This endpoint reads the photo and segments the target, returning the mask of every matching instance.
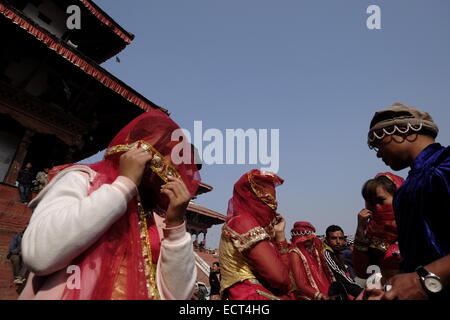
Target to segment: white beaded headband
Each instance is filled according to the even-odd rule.
[[[402,130],[396,125],[386,127],[378,129],[372,130],[369,133],[368,140],[369,148],[375,140],[380,140],[384,138],[386,136],[394,135],[396,133],[405,134],[409,132],[410,130],[415,132],[419,132],[423,127],[423,123],[421,123],[417,125],[413,125],[407,122],[406,127],[406,128]],[[393,129],[390,131],[387,130],[388,127]],[[379,132],[377,135],[377,131]]]
[[[314,232],[307,230],[309,231],[293,231],[291,232],[291,236],[303,236],[307,235],[314,234]]]

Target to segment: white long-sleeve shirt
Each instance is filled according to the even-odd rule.
[[[58,174],[30,205],[35,208],[22,241],[22,253],[25,264],[33,273],[19,299],[59,299],[63,292],[69,275],[65,270],[73,260],[97,241],[126,211],[128,201],[136,195],[137,189],[134,183],[128,178],[120,176],[111,184],[104,184],[88,196],[88,191],[96,173],[86,166],[74,166]],[[190,299],[195,285],[196,277],[196,270],[191,238],[187,232],[185,224],[172,228],[166,228],[160,216],[154,215],[161,241],[160,255],[158,259],[156,279],[158,288],[162,299]],[[37,294],[32,294],[32,277],[37,276],[46,276],[50,275],[42,286]]]

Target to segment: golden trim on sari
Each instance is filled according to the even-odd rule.
[[[152,256],[150,240],[148,232],[147,221],[148,215],[143,208],[140,202],[138,202],[139,216],[139,221],[140,235],[142,247],[142,255],[144,259],[144,271],[146,278],[146,283],[148,298],[152,300],[160,300],[160,295],[156,283],[156,266],[152,262]]]
[[[298,254],[300,257],[305,267],[306,272],[308,276],[308,279],[312,287],[313,287],[318,290],[317,286],[312,276],[312,274],[310,270],[309,265],[306,259],[306,258],[301,251],[297,248],[292,248],[294,249],[290,249],[290,252],[294,252]],[[322,266],[321,260],[319,254],[319,250],[316,248],[314,248],[313,251],[315,258],[318,262],[319,269],[323,271],[323,268],[327,268],[328,270],[328,274],[330,274],[332,279],[331,278],[331,282],[337,281],[336,280],[334,276],[334,275],[327,264],[324,266]]]
[[[264,240],[270,240],[271,238],[265,229],[260,226],[251,229],[244,234],[240,234],[229,228],[227,224],[225,224],[222,229],[222,234],[230,238],[233,244],[238,251],[242,252],[249,249],[254,246],[258,243]]]
[[[305,256],[303,254],[298,248],[294,248],[289,251],[294,253],[298,254],[305,268],[305,271],[309,282],[312,287],[318,291],[320,291],[319,290],[315,281],[313,277],[308,263]]]
[[[221,281],[221,292],[235,284],[241,282],[245,280],[253,281],[257,281],[255,276],[252,271],[249,263],[245,256],[235,247],[233,242],[231,238],[222,233],[219,251],[220,251],[221,273],[222,278]]]
[[[276,210],[278,206],[278,202],[275,198],[274,194],[266,190],[261,186],[256,183],[253,178],[253,173],[251,172],[247,174],[247,177],[252,190],[256,196],[273,210]],[[270,173],[266,173],[265,175],[270,176],[277,180],[279,180],[279,178],[275,175]]]
[[[256,289],[256,292],[260,295],[272,300],[282,300],[282,299],[276,296],[263,291],[258,289]]]
[[[127,297],[125,292],[126,288],[127,272],[127,260],[126,255],[125,255],[121,262],[118,273],[117,274],[112,293],[111,298],[111,300],[127,300]]]
[[[146,151],[152,151],[153,155],[152,159],[148,162],[147,166],[155,173],[166,183],[168,182],[168,176],[177,177],[175,178],[181,179],[181,176],[176,169],[159,151],[146,141],[143,140],[139,140],[135,142],[127,145],[122,144],[113,146],[107,149],[105,153],[105,158],[112,155],[119,153],[126,152],[138,145]]]

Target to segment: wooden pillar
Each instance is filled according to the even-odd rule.
[[[206,238],[207,230],[204,230],[203,233],[203,238],[205,249],[206,247]]]
[[[31,140],[35,133],[32,131],[27,129],[24,134],[21,141],[18,146],[14,159],[11,164],[9,168],[8,172],[5,178],[4,182],[11,185],[15,185],[19,172],[23,165]]]

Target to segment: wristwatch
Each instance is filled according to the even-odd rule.
[[[416,271],[419,276],[423,286],[427,292],[428,293],[434,295],[439,293],[442,291],[443,287],[440,277],[428,271],[424,268],[424,267],[420,266],[416,269]]]

